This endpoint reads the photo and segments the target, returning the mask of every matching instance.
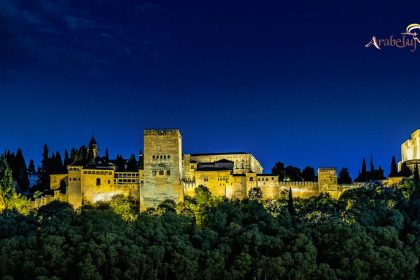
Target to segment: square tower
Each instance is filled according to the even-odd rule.
[[[144,185],[140,191],[141,200],[139,205],[143,211],[149,207],[157,207],[159,203],[167,199],[171,199],[177,202],[183,200],[183,189],[181,184],[182,174],[182,138],[179,129],[148,129],[144,131]]]
[[[337,175],[336,168],[318,168],[318,180],[319,192],[322,193],[320,192],[336,191],[338,187],[338,180]]]

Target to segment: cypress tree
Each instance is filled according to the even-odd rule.
[[[363,159],[362,166],[362,170],[360,176],[361,174],[361,178],[360,178],[362,182],[366,182],[367,180],[367,172],[366,163],[365,159]]]
[[[292,189],[290,188],[289,188],[288,205],[288,210],[289,214],[293,216],[295,215],[295,211],[293,199]]]
[[[109,155],[108,148],[106,148],[105,159],[108,164],[109,161]]]
[[[63,164],[65,168],[70,164],[71,164],[71,159],[70,161],[69,155],[67,149],[65,151]]]
[[[389,177],[394,177],[398,176],[398,170],[395,156],[393,156],[392,159],[390,171]]]
[[[78,155],[78,162],[79,160],[82,164],[86,164],[87,162],[88,157],[88,153],[87,149],[88,150],[85,145],[84,145],[80,147]]]
[[[378,169],[376,173],[375,171],[376,178],[377,180],[381,180],[385,178],[384,173],[384,171],[380,165]]]
[[[0,191],[2,195],[7,195],[10,191],[14,190],[14,184],[12,175],[12,171],[9,166],[6,159],[5,155],[1,155],[0,158]]]
[[[40,167],[38,169],[38,176],[37,189],[41,191],[47,190],[49,188],[49,184],[50,178],[49,179],[50,170],[51,160],[49,157],[49,149],[47,145],[48,144],[44,144],[42,158]]]
[[[17,150],[16,159],[16,164],[17,180],[16,180],[19,187],[22,192],[26,192],[28,190],[29,186],[29,181],[26,163],[21,149],[20,148]]]
[[[55,155],[55,165],[56,169],[55,172],[58,173],[65,173],[66,169],[63,164],[62,157],[61,159],[61,154],[57,151]]]
[[[370,180],[374,180],[377,179],[376,176],[376,174],[374,166],[373,159],[372,155],[371,154],[370,165],[370,171],[369,178]]]
[[[28,166],[28,170],[27,171],[29,176],[35,176],[36,174],[35,168],[34,161],[35,160],[31,159]]]

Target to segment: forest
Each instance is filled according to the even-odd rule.
[[[420,277],[419,263],[420,249],[420,188],[418,171],[396,188],[385,187],[377,183],[368,184],[363,188],[347,191],[337,201],[324,194],[305,200],[293,198],[292,191],[285,192],[279,200],[265,202],[263,193],[253,190],[255,194],[243,201],[214,197],[204,185],[196,188],[195,196],[177,204],[169,199],[157,206],[139,214],[137,206],[122,196],[115,196],[110,202],[88,205],[76,211],[66,203],[54,202],[35,210],[29,209],[21,196],[12,190],[12,176],[9,168],[0,166],[0,202],[3,206],[0,215],[0,276],[4,279],[398,279],[415,279]]]

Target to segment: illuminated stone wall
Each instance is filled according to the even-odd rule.
[[[95,203],[101,201],[107,201],[111,200],[113,196],[121,194],[135,201],[139,201],[139,172],[116,172],[112,170],[83,169],[81,179],[82,195],[84,203]]]
[[[50,175],[50,187],[52,190],[56,190],[60,189],[61,184],[65,184],[66,187],[68,184],[68,174],[52,174],[54,175]]]
[[[319,168],[318,173],[318,182],[278,182],[278,176],[267,174],[262,174],[263,169],[258,161],[249,153],[188,154],[182,155],[182,138],[178,129],[149,129],[144,131],[144,140],[143,169],[136,172],[115,172],[115,166],[98,167],[90,169],[72,165],[68,165],[68,174],[57,174],[51,175],[51,190],[59,190],[62,181],[67,184],[67,195],[59,195],[60,199],[65,199],[77,209],[85,203],[93,203],[110,200],[114,195],[122,194],[139,203],[142,210],[152,207],[156,207],[167,198],[178,202],[183,200],[185,195],[193,196],[195,188],[200,185],[206,186],[214,196],[243,199],[247,197],[250,189],[257,186],[261,188],[264,199],[278,199],[280,195],[292,189],[294,197],[307,198],[318,195],[323,192],[328,192],[334,197],[338,197],[346,188],[338,187],[336,170],[332,168]],[[412,138],[417,139],[420,134],[420,130]],[[51,198],[45,198],[42,203]]]
[[[278,180],[278,176],[272,175],[257,175],[257,186],[262,190],[263,194],[263,199],[277,199],[279,198],[280,190],[280,184]]]
[[[398,165],[399,170],[401,170],[402,164],[405,163],[412,170],[414,170],[414,167],[416,163],[420,165],[420,129],[417,130],[411,134],[411,138],[404,142],[401,146],[401,160]]]
[[[144,186],[141,190],[141,209],[145,209],[149,207],[156,207],[158,204],[166,199],[171,199],[175,201],[179,201],[183,200],[183,189],[181,185],[182,171],[182,138],[178,129],[163,129],[159,130],[144,130]]]
[[[280,182],[280,192],[283,191],[288,192],[291,188],[293,196],[293,197],[302,198],[304,199],[319,195],[319,191],[318,182]]]
[[[420,129],[417,130],[411,134],[411,139],[409,139],[402,144],[401,148],[401,152],[402,162],[413,160],[420,160]]]

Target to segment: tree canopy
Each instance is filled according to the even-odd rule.
[[[337,201],[325,194],[305,200],[294,198],[290,189],[281,199],[272,201],[250,200],[232,200],[214,197],[204,185],[196,188],[196,196],[178,204],[170,200],[165,200],[156,208],[140,214],[132,203],[124,196],[116,196],[109,202],[86,206],[76,213],[68,203],[54,202],[28,214],[3,209],[0,215],[0,276],[4,279],[338,279],[417,279],[419,274],[420,238],[420,187],[416,186],[413,179],[407,179],[398,187],[388,188],[373,183],[370,187],[347,191]],[[11,175],[3,160],[0,169],[2,186],[11,186]]]

